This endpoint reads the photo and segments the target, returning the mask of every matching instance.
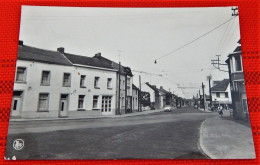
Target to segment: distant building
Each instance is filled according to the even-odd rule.
[[[231,92],[233,109],[233,116],[234,118],[248,120],[249,118],[248,108],[246,92],[245,87],[244,75],[242,62],[241,45],[240,45],[234,50],[234,52],[228,55],[228,59],[226,61],[227,65],[228,63],[229,75],[229,80]],[[240,41],[239,39],[238,43],[240,44]]]
[[[213,81],[213,86],[211,87],[212,103],[215,108],[219,107],[217,106],[222,106],[224,108],[230,108],[232,107],[232,103],[230,89],[229,79],[224,79],[220,81]]]
[[[138,88],[133,84],[132,85],[132,109],[133,111],[137,111],[140,110],[141,106],[140,108],[139,100],[139,97],[141,93],[140,94],[140,89]]]
[[[161,104],[159,90],[155,85],[152,85],[147,82],[145,84],[144,82],[141,86],[142,92],[145,91],[143,92],[148,92],[150,96],[150,105],[151,109],[156,109],[161,108]]]
[[[159,93],[160,97],[160,101],[161,105],[160,103],[161,108],[165,107],[167,105],[172,105],[172,96],[171,92],[168,91],[163,88],[163,86],[160,86]]]

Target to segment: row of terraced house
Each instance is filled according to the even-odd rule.
[[[112,115],[123,114],[137,110],[140,108],[138,96],[140,92],[138,88],[133,85],[133,75],[130,68],[123,66],[104,57],[99,52],[92,57],[89,57],[66,53],[64,48],[59,48],[55,51],[45,50],[29,46],[23,44],[23,41],[19,41],[15,78],[11,110],[11,117],[26,118],[57,117],[82,117],[89,116]]]

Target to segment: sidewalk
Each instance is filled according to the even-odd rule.
[[[135,111],[134,112],[121,115],[115,115],[99,116],[95,116],[79,117],[74,117],[58,118],[59,117],[55,118],[10,118],[10,121],[14,122],[17,121],[41,121],[48,120],[46,121],[53,120],[68,120],[83,119],[87,119],[104,118],[119,118],[135,116],[143,115],[159,112],[163,111],[163,109],[158,109],[154,110],[151,110],[139,112]]]
[[[200,146],[206,155],[213,159],[252,159],[256,158],[253,139],[252,134],[251,127],[239,123],[235,121],[229,117],[229,111],[224,111],[224,117],[217,116],[213,118],[209,118],[202,123],[200,131]]]

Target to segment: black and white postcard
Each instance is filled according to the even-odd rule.
[[[17,46],[17,60],[10,114],[10,119],[6,147],[5,159],[10,160],[110,159],[252,159],[256,158],[251,128],[246,92],[242,59],[243,39],[240,35],[239,20],[239,10],[237,6],[223,7],[179,8],[114,8],[22,6],[19,42]]]

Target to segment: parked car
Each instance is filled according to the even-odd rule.
[[[142,111],[147,111],[152,109],[148,106],[144,106],[146,107],[142,107]]]
[[[174,109],[176,109],[172,106],[169,105],[164,107],[164,112],[170,112]]]

